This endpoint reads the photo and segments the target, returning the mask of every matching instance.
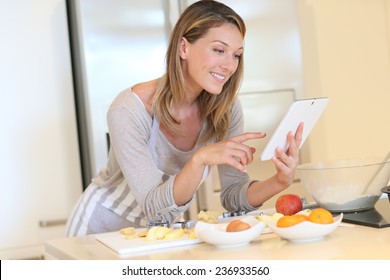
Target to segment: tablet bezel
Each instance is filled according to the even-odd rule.
[[[260,158],[261,161],[270,160],[275,154],[275,150],[278,146],[286,152],[289,146],[288,144],[287,137],[288,131],[293,131],[294,135],[300,123],[303,122],[304,126],[301,144],[299,148],[301,148],[306,139],[320,117],[328,103],[329,99],[325,96],[320,98],[312,98],[296,100],[291,105],[276,129],[271,138],[262,152]]]

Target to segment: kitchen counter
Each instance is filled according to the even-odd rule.
[[[301,260],[329,260],[327,259],[340,260],[344,259],[353,260],[365,259],[378,260],[390,260],[390,227],[382,228],[375,228],[357,225],[343,223],[337,229],[323,239],[318,241],[303,243],[293,243],[283,239],[273,233],[266,233],[261,235],[255,240],[243,247],[226,249],[220,249],[205,243],[176,247],[165,249],[151,250],[126,256],[120,255],[95,239],[94,235],[51,240],[45,243],[46,252],[51,256],[56,259],[97,260],[129,259],[148,260],[190,260],[209,259],[222,260],[226,259],[235,260],[253,260],[257,259],[268,260],[284,260],[288,259]]]

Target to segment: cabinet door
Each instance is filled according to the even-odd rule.
[[[63,224],[82,190],[78,148],[76,121],[66,15],[66,0],[41,0],[37,9],[35,1],[20,0],[18,1],[1,1],[0,6],[0,32],[2,36],[0,47],[0,78],[2,103],[0,113],[0,120],[2,129],[0,169],[2,181],[0,185],[1,198],[0,225],[0,251],[8,251],[13,248],[42,246],[45,239],[64,236]],[[53,227],[41,227],[55,223]],[[0,252],[2,258],[7,258]],[[23,258],[23,254],[17,258]]]

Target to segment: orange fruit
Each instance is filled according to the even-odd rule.
[[[301,214],[293,214],[295,215],[285,216],[282,217],[278,220],[277,225],[279,227],[283,227],[283,228],[292,226],[300,223],[304,221],[307,221],[308,216]]]
[[[313,210],[310,213],[308,217],[308,221],[315,223],[322,224],[328,224],[333,223],[334,220],[332,215],[328,210],[321,208],[317,208]]]
[[[227,225],[226,232],[236,232],[245,230],[251,228],[251,226],[247,223],[240,220],[233,220]]]

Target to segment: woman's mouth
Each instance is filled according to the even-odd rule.
[[[221,75],[214,72],[210,72],[211,75],[219,81],[221,81],[221,82],[225,80],[226,78],[226,76]]]

